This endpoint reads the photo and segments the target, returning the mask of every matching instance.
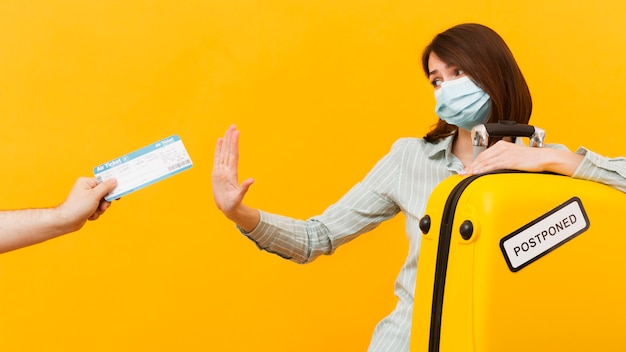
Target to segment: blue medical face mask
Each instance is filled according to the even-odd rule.
[[[485,123],[488,119],[490,108],[490,97],[468,77],[465,76],[457,79],[441,83],[441,87],[434,92],[436,103],[435,111],[440,118],[448,123],[469,131],[476,126]]]

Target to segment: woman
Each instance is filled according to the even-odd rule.
[[[528,87],[508,47],[499,35],[487,27],[477,24],[462,24],[449,29],[436,36],[424,51],[422,60],[423,68],[435,91],[436,109],[440,122],[423,138],[404,138],[397,141],[387,155],[377,163],[364,179],[322,214],[303,221],[267,213],[247,206],[241,202],[254,180],[248,179],[239,184],[237,173],[239,132],[231,126],[217,143],[213,173],[213,191],[217,207],[262,249],[299,263],[309,262],[322,254],[330,254],[339,246],[370,230],[402,211],[406,218],[410,247],[409,254],[397,278],[395,291],[398,301],[396,309],[376,326],[369,351],[408,351],[420,236],[418,221],[424,213],[429,195],[436,185],[451,175],[481,173],[499,169],[513,169],[529,171],[548,171],[604,183],[626,192],[626,160],[605,158],[582,148],[573,154],[561,145],[549,145],[544,148],[531,148],[501,140],[483,152],[474,160],[470,131],[476,125],[504,120],[528,123],[533,108]]]

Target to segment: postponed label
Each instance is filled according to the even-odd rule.
[[[500,241],[500,246],[506,261],[511,271],[515,272],[526,266],[578,235],[586,231],[590,226],[588,218],[581,201],[578,197],[574,197],[539,218],[517,230],[504,238]]]

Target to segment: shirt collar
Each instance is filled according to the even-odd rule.
[[[454,139],[456,133],[449,136],[442,138],[438,143],[434,144],[426,142],[430,147],[430,149],[428,152],[428,156],[430,159],[443,158],[447,158],[451,155],[452,143]]]

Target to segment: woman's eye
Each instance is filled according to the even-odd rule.
[[[441,79],[437,78],[431,81],[432,86],[436,88],[437,88],[441,85],[442,81]]]
[[[460,69],[458,69],[457,68],[456,73],[457,76],[464,75],[464,71]]]

